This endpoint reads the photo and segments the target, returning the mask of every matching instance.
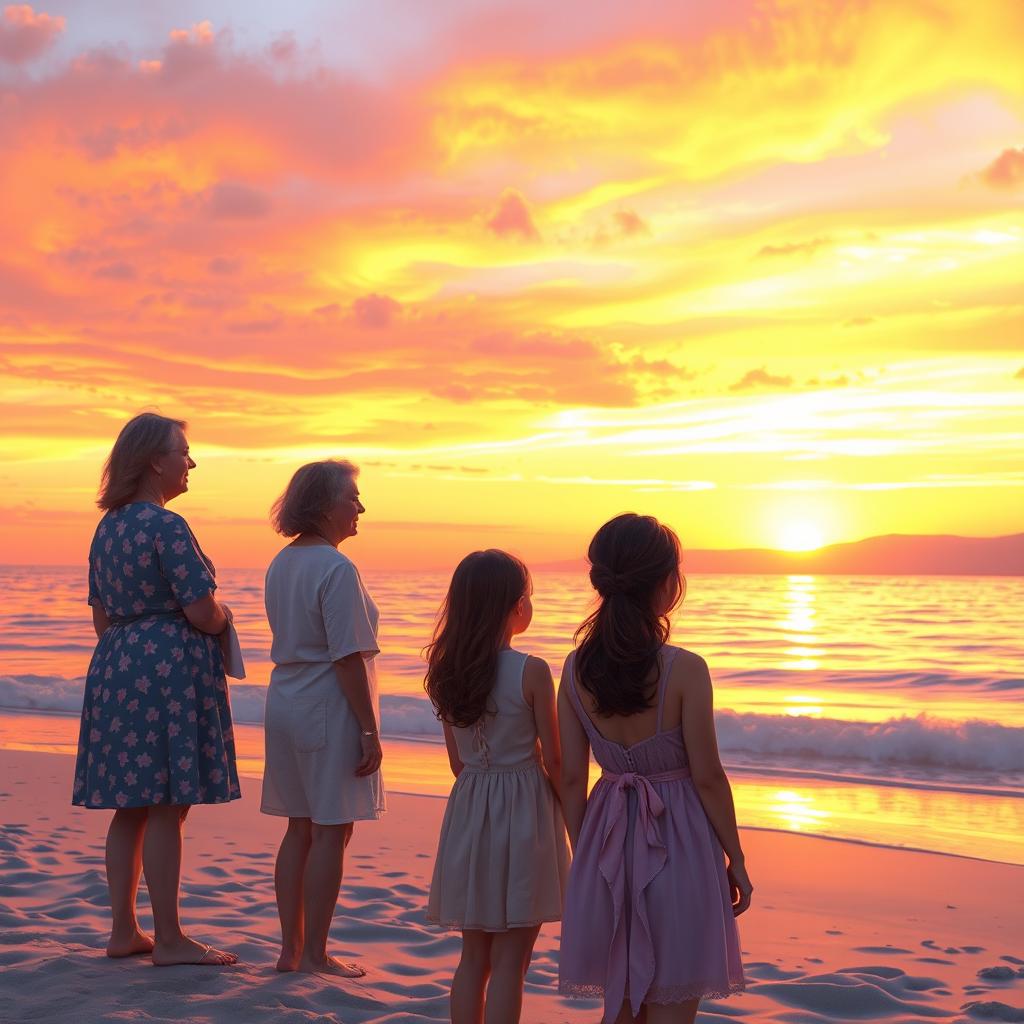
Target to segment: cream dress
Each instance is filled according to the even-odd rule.
[[[274,663],[268,691],[265,718],[265,770],[260,811],[273,815],[310,818],[317,824],[339,824],[377,818],[385,811],[385,796],[380,772],[358,778],[354,772],[362,757],[361,728],[339,684],[332,663],[358,651],[364,659],[375,716],[379,720],[375,657],[379,652],[377,640],[378,611],[351,560],[329,545],[287,546],[273,560],[266,575],[265,604],[273,636],[271,656]]]
[[[568,873],[569,855],[562,813],[541,763],[533,711],[524,700],[522,684],[527,655],[511,649],[499,653],[498,674],[489,705],[496,711],[471,728],[454,728],[460,758],[465,766],[454,784],[443,820],[426,915],[429,921],[451,928],[496,931],[532,926],[561,919],[563,893]]]

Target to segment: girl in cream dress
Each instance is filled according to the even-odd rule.
[[[441,720],[455,781],[443,821],[427,911],[429,921],[462,931],[463,949],[450,994],[452,1024],[478,1024],[486,1000],[488,1020],[497,1006],[506,1009],[501,1019],[519,1019],[524,977],[542,923],[560,920],[569,856],[557,789],[560,759],[553,682],[546,662],[510,648],[511,638],[525,631],[532,619],[531,584],[527,569],[518,559],[495,549],[469,554],[456,568],[429,653],[426,689]]]

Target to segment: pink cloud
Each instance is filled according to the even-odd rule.
[[[539,234],[534,224],[527,204],[520,192],[510,188],[502,193],[497,208],[487,221],[487,225],[492,232],[499,236],[517,235],[523,238],[533,240],[539,239]]]
[[[204,73],[215,70],[217,62],[215,50],[215,37],[210,21],[205,21],[192,26],[190,30],[175,30],[170,33],[170,43],[166,46],[159,68],[160,74],[169,81],[182,81]]]
[[[563,361],[581,360],[600,357],[599,348],[591,342],[577,338],[563,339],[544,333],[521,335],[501,332],[477,338],[471,345],[473,351],[492,356],[526,358]]]
[[[0,60],[16,64],[27,62],[42,54],[65,29],[65,19],[34,11],[30,4],[6,5],[0,24]]]
[[[137,271],[133,265],[124,261],[116,261],[99,266],[93,273],[96,278],[118,281],[125,281],[134,280],[137,276]]]
[[[981,178],[988,185],[995,188],[1014,188],[1024,185],[1024,147],[1006,149],[987,167],[981,173]]]
[[[401,310],[401,304],[392,298],[385,295],[369,294],[353,301],[352,308],[355,320],[360,327],[371,329],[377,329],[390,326],[394,318]]]
[[[207,264],[207,268],[210,273],[221,275],[232,275],[238,273],[241,268],[242,264],[240,260],[221,256],[217,256],[210,259]]]
[[[215,218],[228,219],[258,219],[264,217],[270,212],[271,202],[268,196],[259,190],[243,183],[222,181],[210,188],[206,194],[206,211]]]

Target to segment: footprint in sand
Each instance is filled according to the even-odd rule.
[[[977,977],[986,980],[1001,982],[1015,980],[1020,976],[1016,970],[1010,966],[1000,965],[981,969],[977,973]]]
[[[871,946],[855,947],[853,951],[873,955],[882,955],[897,954],[906,955],[912,952],[910,950],[885,944],[884,946]]]
[[[978,1020],[1005,1022],[1009,1024],[1017,1024],[1017,1022],[1024,1022],[1024,1009],[1015,1007],[996,1001],[977,1001],[966,1003],[962,1008],[971,1017]]]

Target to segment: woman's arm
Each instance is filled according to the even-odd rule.
[[[109,617],[100,603],[91,605],[94,629],[98,638],[102,637],[103,633],[109,628],[110,622]]]
[[[685,659],[678,657],[673,668],[672,676],[682,675],[682,722],[683,734],[693,780],[703,807],[728,859],[729,879],[733,897],[734,913],[739,914],[749,908],[752,889],[747,873],[737,825],[731,788],[720,759],[714,722],[712,681],[706,663],[694,654]]]
[[[454,776],[458,778],[464,766],[460,756],[454,732],[450,724],[442,720],[442,724],[448,757],[451,770]]]
[[[575,851],[582,825],[586,806],[590,748],[586,733],[578,718],[570,698],[568,689],[571,683],[563,668],[557,700],[557,707],[562,759],[561,770],[561,795],[562,807],[571,847]]]
[[[204,597],[183,607],[183,611],[189,623],[202,632],[213,635],[219,635],[226,629],[230,618],[230,614],[225,605],[221,605],[215,598],[212,592]]]
[[[382,750],[367,677],[365,663],[361,652],[355,652],[333,662],[334,670],[342,691],[360,725],[363,756],[355,771],[356,776],[371,775],[379,769],[382,758]]]
[[[523,675],[523,697],[532,709],[538,737],[540,742],[543,765],[557,797],[561,802],[561,749],[558,731],[555,688],[549,666],[541,659],[531,656],[527,660]]]

